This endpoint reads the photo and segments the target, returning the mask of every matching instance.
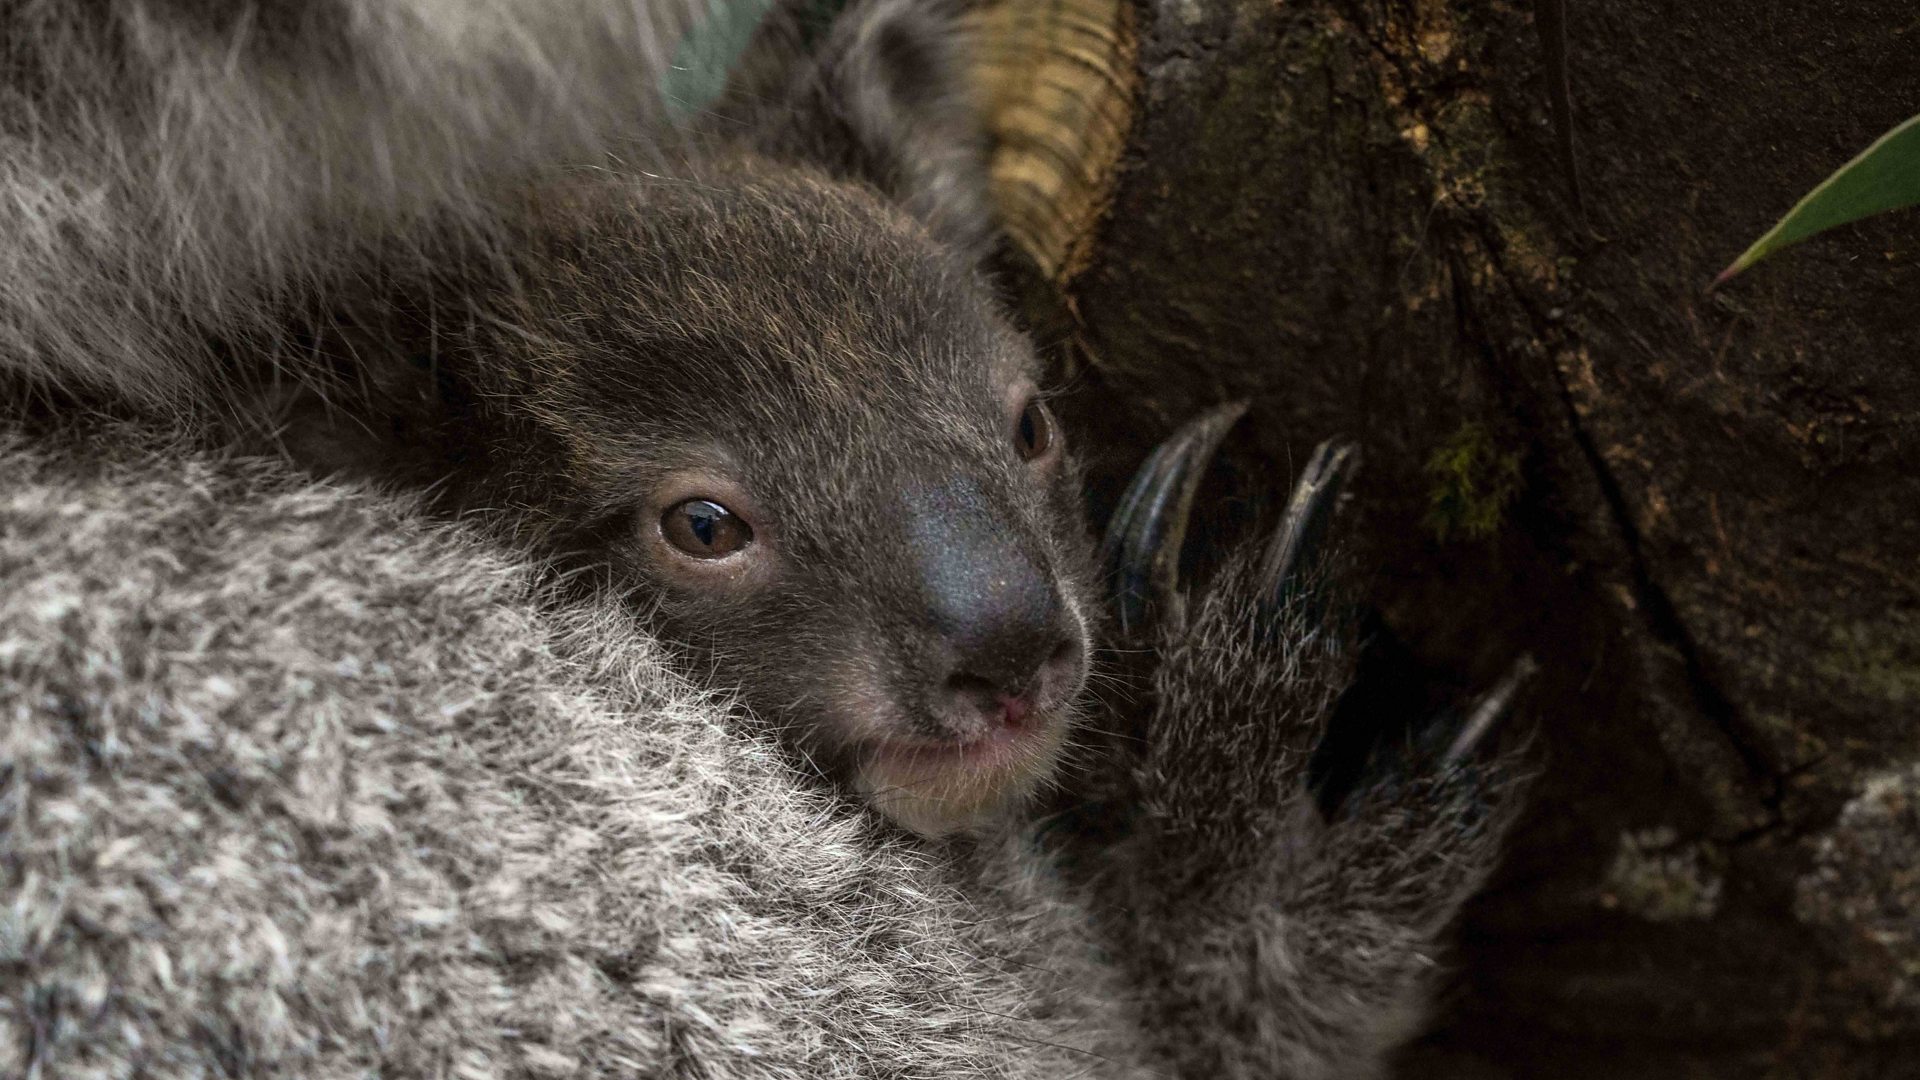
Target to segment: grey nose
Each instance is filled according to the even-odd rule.
[[[950,679],[955,685],[1016,697],[1030,689],[1038,670],[1068,642],[1062,627],[1062,609],[1050,580],[1028,563],[1001,563],[989,582],[978,588],[936,593],[932,613],[954,651]]]
[[[976,486],[961,479],[938,488],[916,500],[913,529],[927,610],[933,625],[951,649],[947,686],[981,698],[983,708],[996,697],[1018,698],[1031,689],[1041,668],[1074,647],[1059,593],[1042,562],[1015,540],[1009,527],[990,512]]]

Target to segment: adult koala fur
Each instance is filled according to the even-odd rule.
[[[655,116],[652,90],[681,20],[673,8],[591,3],[0,2],[8,142],[0,351],[16,416],[0,444],[0,884],[0,1074],[35,1076],[369,1075],[1002,1076],[1365,1076],[1418,1022],[1436,934],[1488,865],[1504,816],[1498,775],[1401,768],[1322,822],[1301,782],[1306,751],[1345,672],[1340,638],[1307,616],[1285,543],[1243,559],[1183,615],[1139,624],[1138,646],[1168,657],[1151,675],[1148,749],[1113,800],[1141,817],[1117,846],[1014,835],[970,845],[922,846],[810,785],[716,700],[681,679],[612,599],[546,592],[537,562],[397,496],[298,478],[283,465],[226,452],[201,420],[234,408],[234,372],[283,347],[284,312],[323,307],[373,251],[403,261],[419,221],[487,237],[497,195],[598,152]],[[1152,489],[1121,534],[1144,564],[1162,565],[1169,524]],[[1219,423],[1172,447],[1144,483],[1179,488]]]
[[[226,378],[213,339],[236,351],[273,342],[288,306],[328,291],[364,262],[366,244],[423,215],[485,229],[489,189],[512,185],[559,163],[586,161],[661,114],[658,83],[689,21],[689,0],[112,0],[75,4],[52,0],[0,0],[0,296],[0,367],[66,390],[83,389],[147,407],[191,411],[221,400]]]

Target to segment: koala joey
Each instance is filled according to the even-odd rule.
[[[1002,864],[1016,881],[1063,885],[1097,929],[1155,1059],[1100,1061],[1095,1072],[1220,1077],[1369,1076],[1421,1018],[1442,928],[1486,872],[1516,801],[1513,766],[1479,747],[1513,680],[1463,718],[1439,718],[1410,744],[1381,747],[1350,791],[1315,792],[1306,763],[1351,672],[1352,641],[1320,552],[1353,452],[1332,446],[1316,456],[1279,529],[1197,585],[1174,572],[1199,476],[1233,412],[1202,416],[1153,453],[1108,531],[1105,569],[1084,517],[1074,456],[1046,404],[1037,352],[1006,315],[978,266],[989,228],[979,151],[958,86],[953,23],[938,5],[872,0],[849,7],[812,58],[700,132],[662,136],[632,163],[493,187],[466,171],[445,191],[400,171],[373,194],[421,191],[380,214],[398,233],[355,234],[369,208],[347,199],[407,133],[519,113],[511,79],[470,110],[463,82],[391,119],[372,153],[355,136],[373,109],[338,88],[372,96],[406,79],[356,81],[335,55],[373,47],[401,73],[408,43],[442,26],[359,2],[314,9],[353,16],[309,25],[300,5],[118,3],[99,52],[110,70],[134,72],[122,53],[184,72],[163,18],[239,9],[254,43],[302,58],[266,81],[335,105],[314,145],[381,160],[343,178],[290,168],[302,201],[247,182],[214,138],[158,195],[129,180],[127,222],[187,222],[178,233],[106,230],[96,247],[67,242],[68,226],[47,226],[39,248],[72,275],[130,236],[156,261],[184,245],[206,256],[125,303],[146,262],[100,277],[38,322],[9,317],[0,345],[59,388],[127,384],[126,396],[171,400],[208,381],[240,391],[211,411],[270,414],[278,443],[308,467],[417,488],[535,552],[568,579],[623,592],[634,617],[781,734],[791,749],[906,829]],[[86,104],[72,131],[147,129],[173,99],[105,101],[72,63],[26,72]],[[76,371],[46,366],[127,335],[145,343],[166,326],[164,355],[194,356],[187,374],[159,361]],[[329,230],[328,288],[303,291],[301,274],[207,252],[298,251],[309,227]],[[220,181],[298,224],[200,244],[201,223],[250,222],[242,203],[197,197]],[[222,86],[266,61],[208,48],[189,69]],[[9,28],[66,17],[58,5],[0,4]],[[182,148],[141,135],[140,153],[94,153],[100,160],[173,161]],[[519,23],[476,18],[446,34],[494,32],[511,45]],[[268,122],[253,150],[305,151]],[[257,331],[291,294],[293,331]],[[296,94],[261,115],[306,117],[311,100]],[[25,264],[7,282],[68,280]],[[242,280],[257,272],[284,285],[259,296]],[[1089,693],[1094,667],[1116,673],[1115,686]],[[338,50],[294,48],[323,32]],[[279,366],[251,363],[268,340]],[[217,127],[221,109],[183,110]],[[50,349],[47,327],[75,339]]]
[[[742,133],[686,136],[670,172],[582,171],[503,201],[502,224],[478,245],[456,237],[430,271],[380,280],[318,319],[300,346],[341,373],[323,405],[313,394],[282,404],[281,444],[314,466],[421,481],[453,512],[472,512],[590,581],[631,593],[636,614],[829,776],[911,831],[932,836],[975,827],[1025,803],[1054,773],[1088,670],[1096,614],[1094,549],[1082,513],[1079,476],[1040,388],[1041,363],[976,266],[984,221],[982,166],[957,96],[952,24],[919,5],[886,2],[852,8],[783,98]]]
[[[855,6],[776,100],[735,132],[686,138],[670,173],[611,168],[546,183],[503,205],[502,226],[481,244],[453,244],[432,271],[383,281],[318,321],[306,346],[343,372],[329,412],[288,425],[284,443],[323,469],[346,465],[430,483],[444,507],[481,516],[586,580],[628,592],[638,618],[781,733],[797,753],[896,822],[926,837],[980,830],[1012,817],[1059,775],[1102,624],[1096,555],[1081,510],[1079,474],[1040,389],[1041,363],[977,267],[986,222],[982,164],[957,86],[954,25],[935,6],[888,2]],[[1223,728],[1212,755],[1233,745]]]

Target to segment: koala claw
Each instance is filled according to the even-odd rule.
[[[1145,623],[1150,613],[1179,611],[1178,562],[1197,490],[1209,465],[1228,431],[1247,409],[1243,401],[1215,407],[1182,426],[1153,450],[1134,476],[1108,526],[1104,543],[1105,562],[1113,576],[1113,606],[1123,634]]]

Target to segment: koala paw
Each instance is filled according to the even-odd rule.
[[[1375,747],[1357,781],[1332,805],[1314,789],[1308,766],[1352,677],[1356,635],[1339,595],[1328,539],[1343,487],[1359,462],[1355,446],[1331,441],[1314,450],[1274,531],[1233,552],[1203,586],[1180,581],[1179,553],[1202,475],[1240,409],[1227,406],[1194,420],[1157,448],[1139,471],[1111,522],[1106,543],[1116,628],[1109,661],[1136,694],[1117,706],[1111,728],[1125,733],[1124,819],[1103,870],[1127,953],[1138,963],[1164,1050],[1179,1075],[1238,1077],[1369,1075],[1421,1022],[1445,928],[1493,866],[1524,786],[1514,755],[1491,752],[1488,739],[1533,665],[1524,657],[1479,703],[1417,723],[1405,741]]]

